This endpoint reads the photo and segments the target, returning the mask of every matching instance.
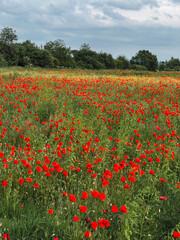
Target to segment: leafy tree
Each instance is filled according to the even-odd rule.
[[[6,60],[4,58],[2,54],[0,54],[0,67],[6,67],[8,65]]]
[[[166,63],[168,63],[163,61],[161,62],[160,62],[158,67],[159,71],[165,71],[166,69]]]
[[[10,45],[16,41],[18,40],[18,36],[16,35],[16,31],[11,28],[7,27],[6,27],[2,29],[0,33],[0,43],[2,43],[6,45]]]
[[[9,66],[16,65],[17,65],[18,59],[17,53],[17,49],[14,43],[18,38],[16,34],[16,31],[11,28],[7,27],[6,27],[2,29],[0,33],[0,54],[4,55],[3,56],[3,57]]]
[[[52,41],[47,42],[44,47],[45,50],[49,51],[49,53],[55,58],[59,60],[57,61],[56,59],[56,64],[59,63],[59,66],[64,67],[75,67],[75,62],[72,56],[71,55],[71,50],[65,46],[65,44],[63,40],[62,40],[59,39],[52,42]]]
[[[50,53],[46,50],[38,48],[35,44],[28,40],[19,45],[19,62],[18,60],[19,65],[24,66],[30,66],[30,65],[42,67],[53,67],[53,58]]]
[[[115,61],[117,70],[118,69],[128,69],[132,66],[131,65],[128,59],[124,56],[118,56],[116,60]]]
[[[150,71],[156,71],[157,67],[158,67],[158,63],[157,56],[152,54],[152,53],[147,50],[141,50],[133,57],[132,58],[130,62],[132,63],[130,64],[140,65],[145,67]]]
[[[89,44],[85,44],[82,44],[79,50],[75,50],[71,51],[74,57],[77,67],[85,69],[111,69],[115,68],[115,62],[111,54],[105,53],[102,52],[98,53],[95,51],[91,50]]]
[[[38,56],[39,57],[38,66],[43,67],[53,67],[53,58],[49,52],[49,51],[43,49],[39,49]]]
[[[159,70],[162,71],[180,71],[180,59],[172,57],[171,58],[169,61],[164,61],[166,62],[163,61],[159,63]]]
[[[99,53],[98,54],[98,61],[105,66],[104,67],[104,68],[109,69],[114,69],[116,65],[115,66],[115,61],[112,56],[111,54],[101,52]]]
[[[81,45],[80,50],[91,50],[91,48],[89,44],[85,43],[84,43],[82,44]]]
[[[148,71],[147,67],[141,65],[133,64],[132,67],[132,69],[139,71]]]
[[[25,50],[25,54],[24,58],[26,65],[29,65],[38,66],[39,60],[39,53],[40,49],[33,43],[29,40],[26,40],[26,41],[22,43],[22,47],[23,46]]]
[[[180,70],[180,59],[171,57],[172,58],[168,61],[167,61],[166,65],[166,69],[178,71]]]
[[[78,67],[84,69],[98,69],[102,68],[102,64],[98,61],[98,57],[96,52],[91,50],[89,46],[84,44],[81,46],[79,50],[75,50],[71,51],[75,60],[77,68]]]

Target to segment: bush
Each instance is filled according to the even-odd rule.
[[[132,67],[134,70],[143,71],[147,71],[148,70],[145,66],[134,64],[136,65],[132,65]]]

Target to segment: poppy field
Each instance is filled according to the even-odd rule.
[[[0,76],[0,235],[2,239],[25,240],[39,239],[56,240],[79,240],[83,239],[114,240],[171,240],[180,238],[180,73],[141,73],[121,71],[38,70],[6,69],[0,69]]]

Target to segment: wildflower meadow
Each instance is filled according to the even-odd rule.
[[[107,71],[53,70],[1,68],[0,73],[0,238],[15,240],[73,240],[89,239],[106,240],[171,240],[180,238],[180,74],[173,72],[161,72]]]

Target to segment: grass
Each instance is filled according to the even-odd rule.
[[[97,239],[170,240],[175,238],[174,232],[180,232],[180,223],[179,219],[180,209],[180,167],[179,148],[180,144],[179,73],[116,71],[48,70],[38,69],[9,68],[0,70],[1,97],[0,104],[0,198],[0,221],[2,225],[0,232],[5,239],[8,233],[11,239],[56,239]]]

